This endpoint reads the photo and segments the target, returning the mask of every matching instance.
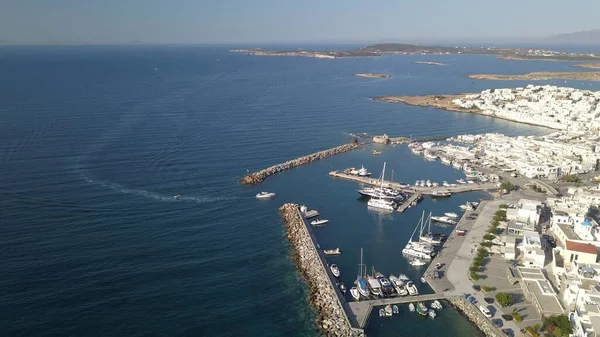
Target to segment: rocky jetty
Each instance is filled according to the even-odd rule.
[[[250,185],[260,183],[264,181],[268,177],[279,172],[311,163],[318,160],[359,148],[362,145],[353,142],[315,153],[279,164],[267,168],[247,175],[238,182]]]
[[[324,336],[346,337],[365,336],[361,329],[352,328],[338,296],[338,292],[333,286],[313,241],[310,233],[299,211],[299,205],[288,203],[280,207],[280,211],[292,249],[292,257],[303,277],[307,281],[310,292],[309,303],[317,313],[317,324]]]
[[[455,308],[461,312],[482,332],[489,337],[505,337],[506,335],[493,325],[491,321],[482,314],[476,306],[465,299],[464,296],[458,296],[456,297],[451,297],[447,299]]]

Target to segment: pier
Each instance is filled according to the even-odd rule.
[[[253,173],[249,173],[243,178],[239,182],[243,184],[251,185],[263,182],[266,178],[279,172],[291,169],[300,166],[308,164],[318,160],[324,159],[331,156],[349,151],[355,149],[359,148],[363,145],[356,142],[342,145],[326,150],[315,153],[295,159],[284,162]]]
[[[406,200],[398,207],[396,211],[400,213],[410,207],[413,202],[417,202],[420,197],[421,197],[421,193],[417,192],[415,192]]]
[[[423,195],[430,195],[435,191],[441,192],[446,191],[453,193],[460,193],[476,191],[493,190],[500,189],[496,183],[470,184],[463,184],[455,186],[422,187],[410,186],[402,185],[398,183],[384,180],[383,185],[385,187],[396,189],[409,194],[415,194],[419,193]],[[373,186],[382,185],[380,180],[367,177],[363,177],[349,174],[338,171],[332,171],[328,174],[333,177],[345,179]]]
[[[415,296],[394,297],[372,300],[367,300],[351,302],[348,304],[351,311],[352,319],[356,321],[359,327],[362,329],[367,325],[373,307],[380,306],[399,304],[415,303],[419,302],[439,300],[447,299],[450,297],[442,293],[438,294],[435,293],[431,294],[427,294]]]

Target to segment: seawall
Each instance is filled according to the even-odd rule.
[[[287,170],[314,162],[331,156],[349,151],[361,147],[361,145],[356,143],[349,143],[326,150],[315,153],[272,166],[262,170],[249,174],[238,181],[243,184],[251,185],[263,182],[266,178],[279,172]]]
[[[488,337],[506,337],[506,335],[493,325],[493,323],[481,313],[481,312],[475,305],[471,303],[462,296],[455,296],[446,299],[454,307],[461,312],[482,332]]]
[[[334,285],[333,276],[326,270],[326,263],[323,256],[316,248],[311,234],[299,210],[299,205],[288,203],[279,208],[292,249],[292,258],[309,286],[309,303],[317,313],[317,324],[324,336],[349,337],[365,336],[362,329],[353,328],[345,311],[345,303],[339,290]]]

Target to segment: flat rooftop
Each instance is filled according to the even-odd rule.
[[[566,235],[567,239],[572,240],[579,240],[579,237],[574,232],[571,228],[570,226],[569,226],[565,223],[557,223],[557,225],[564,234]]]
[[[551,315],[560,314],[564,313],[564,310],[557,296],[553,291],[552,288],[547,280],[523,280],[523,284],[533,296],[539,305],[542,313]]]

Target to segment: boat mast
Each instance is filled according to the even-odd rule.
[[[428,234],[431,233],[431,225],[432,217],[432,213],[431,211],[428,217]]]
[[[422,216],[419,222],[415,228],[409,239],[408,243],[411,243],[415,233],[417,229],[420,225],[422,228],[423,217],[424,216]]]
[[[384,162],[382,173],[381,182],[381,188],[383,188],[384,184],[385,170],[386,166],[386,162]]]

